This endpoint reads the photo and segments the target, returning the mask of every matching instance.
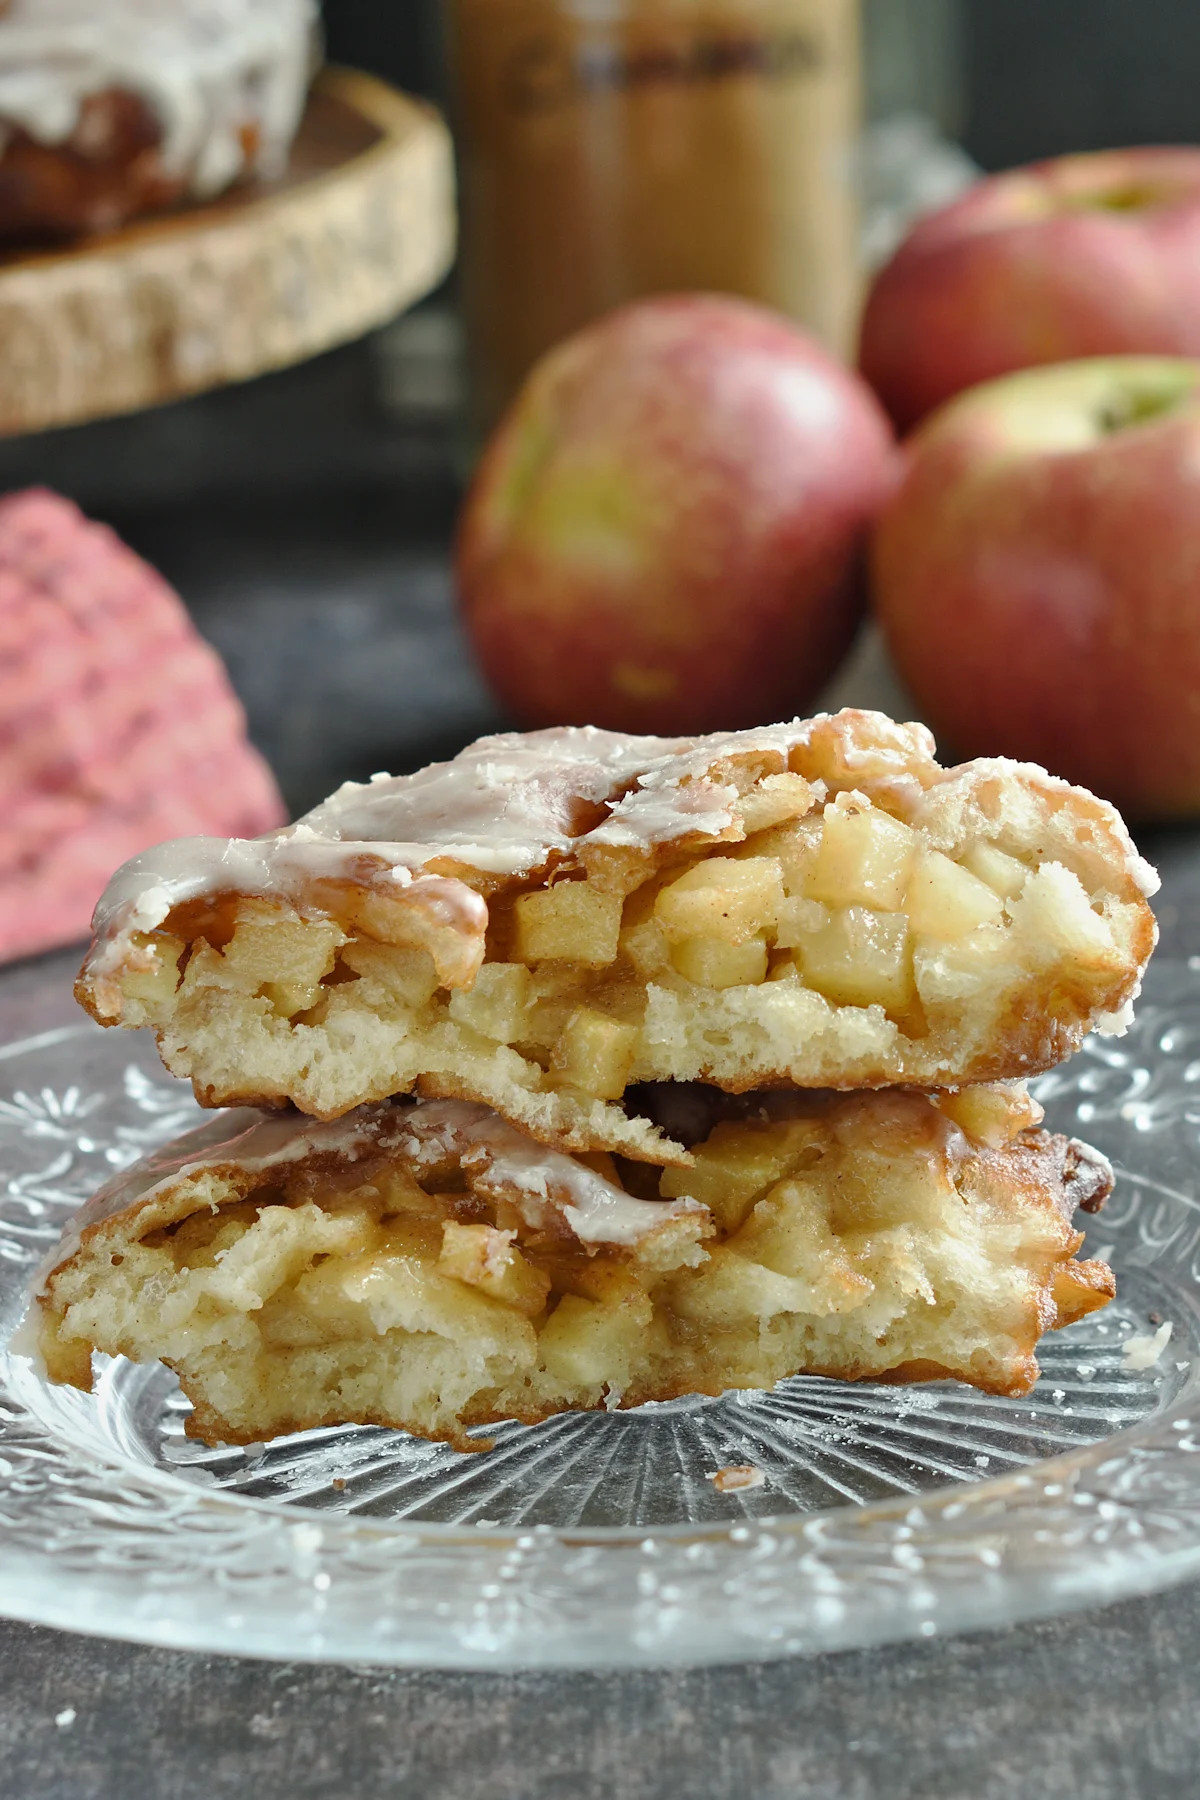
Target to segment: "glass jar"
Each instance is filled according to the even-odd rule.
[[[859,297],[853,164],[860,96],[857,0],[449,0],[458,120],[463,237],[462,271],[477,425],[491,423],[537,358],[561,337],[623,300],[657,291],[704,290],[741,294],[791,314],[837,351],[848,351]]]

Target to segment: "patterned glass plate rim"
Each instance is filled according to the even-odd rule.
[[[45,1386],[24,1359],[0,1357],[0,1613],[32,1622],[176,1647],[283,1658],[486,1668],[714,1662],[822,1650],[1013,1622],[1157,1589],[1200,1570],[1200,969],[1166,962],[1152,969],[1134,1027],[1123,1040],[1093,1039],[1073,1062],[1038,1083],[1053,1126],[1085,1135],[1117,1163],[1119,1191],[1091,1232],[1088,1249],[1111,1247],[1119,1281],[1141,1307],[1118,1328],[1128,1335],[1170,1318],[1174,1335],[1163,1361],[1143,1373],[1111,1343],[1107,1389],[1138,1423],[991,1478],[955,1469],[957,1483],[863,1504],[781,1511],[769,1489],[727,1496],[720,1516],[646,1525],[458,1523],[363,1517],[213,1486],[211,1473],[148,1456],[122,1400],[122,1363],[110,1365],[93,1398]],[[142,1039],[79,1023],[0,1048],[0,1342],[17,1323],[29,1274],[73,1207],[108,1173],[194,1122],[189,1092],[165,1077]],[[1095,1372],[1074,1353],[1079,1381]]]

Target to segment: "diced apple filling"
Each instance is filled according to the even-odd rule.
[[[921,854],[908,886],[906,908],[913,932],[936,941],[956,941],[981,926],[1001,923],[1004,911],[1003,900],[985,882],[937,850]]]
[[[514,1244],[515,1231],[501,1231],[486,1224],[463,1224],[448,1220],[443,1226],[443,1244],[438,1260],[439,1272],[472,1286],[532,1318],[544,1311],[551,1284],[547,1271],[534,1267]]]
[[[628,1085],[636,1053],[639,1032],[636,1025],[624,1023],[588,1007],[578,1007],[570,1014],[552,1053],[551,1066],[555,1078],[582,1091],[607,1099],[619,1099]]]
[[[568,961],[585,967],[604,968],[616,960],[623,902],[619,896],[600,891],[585,881],[569,881],[522,896],[515,905],[516,935],[515,954],[519,961],[534,965],[547,960]]]
[[[450,1018],[483,1036],[505,1045],[524,1035],[534,994],[533,980],[528,968],[522,964],[484,963],[470,989],[450,993],[448,1009]]]
[[[664,1198],[692,1197],[709,1207],[721,1232],[730,1235],[741,1227],[755,1201],[775,1183],[820,1161],[828,1135],[822,1121],[810,1117],[768,1123],[729,1121],[717,1124],[697,1154],[692,1169],[666,1169],[660,1180],[660,1192]]]
[[[768,963],[767,943],[763,935],[739,944],[730,944],[719,937],[694,936],[684,939],[672,947],[671,960],[675,969],[688,980],[700,986],[720,990],[737,986],[758,985],[766,978]]]
[[[878,913],[860,905],[832,911],[820,928],[803,936],[795,960],[807,984],[835,1004],[865,1006],[880,1005],[890,1014],[905,1012],[915,999],[908,921],[902,913]]]
[[[835,807],[827,808],[823,831],[805,885],[806,896],[833,906],[859,905],[882,911],[898,911],[905,906],[909,875],[917,849],[916,833],[880,810],[852,810]]]
[[[737,847],[700,857],[684,868],[656,875],[623,901],[584,882],[562,883],[516,902],[516,954],[531,970],[532,995],[539,991],[548,959],[591,973],[581,979],[549,1055],[550,1079],[604,1099],[617,1098],[638,1065],[638,1009],[626,1006],[619,1020],[604,1017],[606,991],[620,984],[680,985],[715,993],[758,986],[769,978],[797,981],[836,1007],[879,1008],[909,1034],[924,1035],[922,970],[937,962],[930,990],[936,1002],[946,952],[994,984],[998,972],[1038,960],[1018,929],[1020,907],[1043,936],[1093,957],[1112,950],[1111,934],[1074,875],[1055,866],[1048,886],[1024,862],[994,844],[976,843],[960,861],[926,843],[917,831],[858,795],[842,795],[817,817],[774,819],[767,794],[758,815],[768,821]],[[522,1030],[506,1015],[504,1042],[522,1046]],[[470,999],[451,1002],[458,1016],[468,1017]],[[1052,929],[1044,916],[1047,909],[1062,915]]]
[[[659,891],[653,910],[671,943],[708,936],[732,945],[740,945],[777,920],[785,899],[782,867],[777,858],[749,857],[739,860],[714,858],[701,862]]]
[[[943,1027],[952,1031],[978,996],[997,1019],[1013,995],[1055,961],[1077,965],[1083,985],[1123,966],[1107,914],[1062,863],[1033,864],[999,843],[975,841],[955,854],[853,790],[814,812],[798,776],[772,776],[739,801],[747,838],[658,868],[630,861],[627,876],[569,873],[495,905],[483,967],[449,987],[430,950],[406,941],[392,913],[334,883],[322,894],[331,916],[305,916],[273,900],[239,900],[219,941],[193,944],[164,932],[146,948],[146,966],[125,979],[145,1004],[148,1023],[180,991],[247,989],[271,1019],[334,1032],[359,983],[366,1011],[401,1021],[402,1053],[382,1052],[382,1093],[442,1069],[459,1079],[500,1056],[505,1089],[599,1103],[618,1101],[630,1083],[677,1073],[647,1052],[650,1015],[661,1018],[664,1001],[683,1009],[725,1008],[713,1032],[728,1035],[739,995],[762,987],[777,1011],[791,1004],[778,982],[803,999],[796,1029],[819,1034],[824,1008],[872,1015],[875,1045],[930,1043]],[[500,1105],[498,1078],[458,1089]],[[344,1032],[319,1051],[328,1064],[347,1053]],[[786,1042],[778,1060],[750,1074],[792,1067]],[[706,1068],[703,1045],[684,1079]]]
[[[1005,853],[990,843],[982,842],[968,848],[962,859],[963,865],[1003,899],[1015,898],[1021,891],[1029,873],[1028,867],[1018,859]]]
[[[1023,1084],[1006,1084],[1000,1083],[966,1087],[957,1092],[944,1091],[934,1099],[939,1110],[961,1128],[972,1141],[990,1148],[995,1148],[1015,1138],[1019,1132],[1041,1123],[1044,1113],[1039,1103],[1032,1098]]]

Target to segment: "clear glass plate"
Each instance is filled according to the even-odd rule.
[[[91,1397],[43,1383],[23,1358],[0,1359],[0,1612],[45,1624],[183,1647],[282,1657],[486,1667],[699,1662],[836,1648],[1029,1618],[1161,1586],[1200,1569],[1200,973],[1182,964],[1155,967],[1134,1028],[1123,1040],[1093,1040],[1071,1064],[1038,1083],[1052,1126],[1085,1135],[1118,1164],[1118,1191],[1089,1227],[1089,1251],[1110,1257],[1119,1275],[1118,1303],[1043,1343],[1041,1383],[1022,1401],[984,1396],[951,1382],[904,1389],[795,1378],[768,1394],[738,1393],[608,1415],[568,1415],[535,1428],[501,1427],[490,1455],[466,1455],[381,1429],[324,1430],[249,1450],[208,1450],[182,1435],[186,1404],[164,1369],[107,1362]],[[0,1342],[18,1321],[30,1272],[74,1206],[114,1170],[195,1122],[189,1091],[163,1075],[149,1041],[82,1022],[0,1049]],[[1169,1319],[1173,1335],[1158,1363],[1140,1371],[1122,1345]],[[758,1487],[722,1494],[710,1478],[720,1467],[748,1462],[766,1476]]]

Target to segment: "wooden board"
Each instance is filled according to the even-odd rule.
[[[64,250],[0,254],[0,435],[30,432],[137,409],[247,378],[305,359],[388,320],[439,282],[453,260],[455,233],[452,148],[437,112],[356,71],[328,69],[318,77],[285,175],[279,181],[239,189],[217,201],[146,220]]]

